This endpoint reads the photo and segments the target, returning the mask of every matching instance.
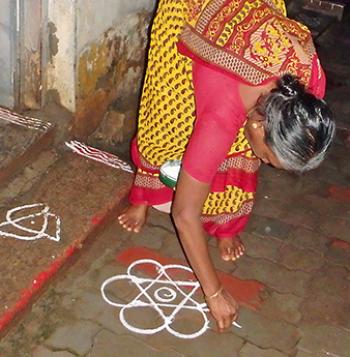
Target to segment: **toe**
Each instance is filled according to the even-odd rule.
[[[239,247],[240,248],[241,256],[245,254],[245,247],[243,243],[241,243]]]
[[[231,250],[230,248],[226,248],[222,250],[221,253],[221,258],[225,261],[230,261],[231,259]]]
[[[125,229],[129,228],[128,227],[127,224],[126,224],[122,222],[121,223],[122,227]]]
[[[124,217],[118,217],[118,221],[123,227],[126,223],[126,219],[125,221]]]
[[[242,246],[237,246],[239,247],[235,248],[235,260],[239,259],[240,257],[244,255],[244,249],[243,251]]]
[[[234,248],[230,248],[230,256],[229,256],[231,261],[237,260],[236,259],[236,252]]]
[[[131,230],[135,233],[139,233],[140,231],[140,229],[142,225],[140,221],[138,220],[134,220],[130,225]]]
[[[130,221],[127,220],[123,222],[122,225],[124,229],[128,231],[132,231],[132,227],[133,228]]]
[[[231,260],[234,261],[236,261],[238,258],[236,250],[233,251],[235,252],[233,252]]]
[[[140,225],[139,224],[135,224],[133,228],[133,230],[135,233],[139,233],[140,231]]]
[[[242,245],[240,245],[239,250],[240,248],[241,255],[243,255],[245,251],[245,247],[242,243]]]
[[[222,257],[221,258],[225,261],[227,262],[231,260],[230,256],[224,254],[220,256]]]

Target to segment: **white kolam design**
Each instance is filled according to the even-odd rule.
[[[7,109],[0,107],[0,120],[4,120],[27,128],[32,129],[38,130],[44,132],[48,131],[48,130],[54,126],[51,123],[47,122],[43,122],[42,120],[34,118],[24,116],[13,112]]]
[[[118,156],[112,154],[92,147],[78,141],[71,141],[64,144],[76,153],[82,156],[99,162],[107,165],[114,168],[120,169],[124,171],[132,173],[134,172],[129,164],[120,159]]]
[[[207,314],[210,311],[205,303],[200,303],[194,299],[195,292],[200,289],[200,285],[198,281],[189,281],[173,280],[167,272],[172,269],[181,270],[193,274],[193,271],[188,267],[181,265],[163,265],[154,260],[148,259],[142,259],[134,262],[128,267],[126,275],[117,275],[105,280],[101,287],[101,293],[104,300],[109,304],[116,307],[121,308],[119,315],[120,320],[124,327],[133,332],[141,334],[150,335],[166,330],[171,334],[179,338],[186,339],[191,339],[199,337],[209,329],[209,320]],[[163,323],[159,326],[155,328],[143,329],[133,326],[126,318],[125,314],[127,310],[137,308],[143,308],[147,307],[153,308],[159,315],[162,319]],[[107,297],[106,288],[112,283],[125,280],[135,285],[140,292],[133,300],[125,304],[116,302]],[[191,310],[196,312],[202,317],[203,323],[194,333],[187,334],[177,331],[172,327],[178,313],[184,310]],[[133,273],[133,269],[140,265],[149,264],[154,265],[158,273],[154,279],[150,278],[139,277]],[[163,308],[169,308],[173,311],[167,315]],[[234,322],[234,326],[241,328],[240,325]],[[175,300],[181,301],[175,304]]]
[[[0,224],[0,237],[11,238],[20,240],[31,241],[41,239],[49,239],[57,242],[60,241],[60,218],[54,214],[50,212],[50,208],[46,205],[42,203],[37,203],[35,204],[25,205],[8,210],[6,214],[6,220]],[[50,223],[55,225],[55,234],[50,236],[47,232]],[[30,225],[33,225],[41,221],[41,227],[38,229],[30,228]],[[16,233],[10,232],[12,230],[16,231]]]

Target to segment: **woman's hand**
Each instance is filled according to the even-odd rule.
[[[203,205],[207,197],[210,190],[210,185],[199,181],[192,177],[184,170],[182,170],[178,181],[172,213],[179,236],[187,257],[194,272],[201,285],[203,292],[207,294],[207,304],[211,312],[217,323],[220,332],[231,327],[232,323],[237,317],[238,307],[236,301],[226,292],[221,288],[214,293],[220,284],[218,277],[210,256],[206,237],[200,217],[202,212]]]
[[[219,295],[206,301],[209,308],[211,314],[216,321],[219,332],[223,332],[231,327],[233,322],[237,319],[238,315],[238,305],[231,295],[224,290],[219,294]]]

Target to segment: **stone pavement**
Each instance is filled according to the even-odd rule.
[[[2,184],[0,192],[0,254],[2,259],[0,263],[1,273],[0,297],[2,303],[0,307],[0,333],[2,334],[9,325],[26,307],[67,261],[82,245],[87,238],[95,235],[113,217],[118,206],[129,190],[132,174],[121,171],[116,175],[116,168],[78,155],[66,146],[52,148],[55,131],[52,124],[43,120],[21,116],[0,107],[0,149],[1,154],[0,179]],[[107,155],[94,151],[93,155],[100,155],[116,164],[114,155]],[[56,112],[56,116],[60,116],[62,112]]]
[[[210,238],[210,249],[217,269],[240,279],[259,282],[265,287],[259,294],[262,303],[255,309],[241,306],[239,319],[242,329],[234,328],[223,335],[211,330],[195,340],[181,340],[164,331],[150,336],[139,335],[129,332],[119,321],[119,310],[108,305],[102,300],[99,288],[105,279],[116,274],[125,274],[126,266],[116,257],[129,249],[139,250],[145,247],[166,259],[175,258],[186,262],[169,217],[152,209],[146,228],[138,235],[125,232],[115,222],[96,238],[87,242],[76,259],[47,290],[32,307],[20,323],[1,340],[0,356],[31,356],[35,357],[66,356],[93,356],[97,357],[122,356],[239,356],[255,357],[294,356],[300,357],[317,356],[350,356],[350,237],[348,232],[350,228],[349,167],[346,148],[339,139],[321,168],[300,178],[268,167],[263,168],[257,203],[251,222],[242,237],[247,247],[247,254],[234,264],[221,261],[218,256],[214,241]],[[159,318],[154,312],[146,309],[137,313],[130,313],[131,320],[143,328],[159,326]],[[136,292],[130,284],[122,284],[113,292],[119,301],[127,301]],[[183,313],[177,324],[178,328],[189,331],[198,327],[198,321]]]
[[[94,234],[101,224],[101,218],[105,219],[118,206],[120,198],[124,197],[128,190],[131,175],[121,172],[114,176],[115,169],[83,158],[73,153],[66,152],[53,164],[48,172],[28,193],[5,202],[1,200],[0,211],[1,222],[5,221],[5,217],[9,208],[24,207],[19,211],[13,213],[14,219],[19,219],[18,223],[21,227],[13,227],[12,223],[1,224],[0,231],[1,242],[0,249],[0,254],[2,258],[0,265],[2,285],[0,289],[1,304],[0,309],[0,331],[9,323],[13,316],[23,309],[31,298],[41,287],[73,253],[76,249],[80,248],[86,238]],[[40,237],[40,233],[46,223],[48,228],[44,231],[48,236]],[[98,195],[90,188],[98,187]],[[48,216],[45,211],[46,206],[50,209]],[[20,239],[27,236],[27,242]]]
[[[0,357],[38,357],[87,356],[91,357],[162,356],[317,357],[350,357],[350,163],[348,159],[350,146],[349,63],[349,50],[346,23],[345,27],[334,26],[320,39],[321,51],[329,78],[328,98],[337,116],[339,128],[336,142],[323,165],[318,169],[300,177],[268,167],[262,167],[258,196],[252,219],[242,237],[247,248],[246,255],[234,264],[220,261],[213,239],[209,238],[210,249],[214,263],[222,277],[227,277],[232,291],[239,291],[241,305],[239,319],[242,329],[234,328],[225,334],[218,334],[212,329],[200,337],[192,340],[179,339],[164,331],[148,336],[132,333],[120,323],[119,310],[106,304],[100,295],[100,286],[105,279],[117,274],[124,274],[132,256],[130,252],[161,257],[163,262],[181,261],[185,265],[185,258],[176,237],[172,223],[167,215],[151,209],[148,222],[141,233],[136,235],[123,231],[115,221],[94,237],[87,237],[82,248],[71,261],[66,263],[59,275],[0,341]],[[44,151],[25,173],[27,181],[35,180],[38,187],[44,187],[52,176],[58,182],[65,181],[65,187],[79,187],[83,184],[70,169],[67,174],[59,175],[60,169],[56,165],[68,168],[70,164],[63,165],[66,153],[58,149],[53,157],[51,151]],[[160,317],[148,308],[136,312],[131,310],[127,315],[138,327],[149,328],[160,325]],[[0,199],[7,203],[17,196],[24,197],[19,189],[30,185],[19,176],[0,191]],[[133,284],[121,283],[110,292],[119,302],[127,302],[138,293]],[[179,314],[176,327],[185,332],[194,331],[200,323],[191,312]],[[99,196],[100,185],[92,182],[80,189],[90,194],[89,203]],[[86,163],[91,167],[87,176],[81,167],[78,171],[84,177],[97,176],[95,163]],[[74,208],[80,209],[80,197],[75,196],[71,207],[67,207],[67,214]],[[251,285],[260,287],[251,295],[240,293]],[[119,179],[119,173],[114,177],[107,175],[111,186]],[[105,185],[103,202],[111,191]],[[55,192],[43,189],[43,194],[55,196]],[[80,227],[71,223],[72,232],[79,231]],[[53,168],[51,177],[46,174],[47,168]],[[90,220],[87,213],[82,230]],[[35,189],[27,194],[37,198]],[[147,277],[149,272],[141,271],[140,275]],[[77,159],[72,159],[78,165],[84,165]]]

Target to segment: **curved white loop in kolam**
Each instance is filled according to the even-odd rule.
[[[144,306],[134,306],[130,304],[131,305],[126,305],[121,309],[119,314],[120,320],[124,327],[133,332],[141,334],[150,335],[160,332],[166,328],[165,323],[166,325],[166,322],[155,328],[149,328],[145,329],[139,328],[134,326],[129,323],[128,322],[125,316],[125,312],[129,309],[140,307],[149,307],[153,308],[154,307],[150,305]]]
[[[61,220],[59,216],[53,215],[55,217],[56,221],[56,233],[55,237],[50,236],[49,239],[59,242],[57,241],[60,241],[61,229]]]
[[[185,334],[177,331],[169,326],[173,323],[173,319],[167,317],[163,318],[164,323],[158,327],[145,329],[139,328],[129,324],[125,317],[125,311],[131,308],[133,308],[136,306],[129,305],[125,305],[121,310],[119,316],[122,324],[129,330],[133,332],[141,334],[150,335],[163,331],[165,329],[171,334],[176,337],[184,339],[193,339],[198,337],[204,334],[209,328],[209,321],[206,314],[202,312],[203,322],[204,322],[202,326],[199,330],[189,334]],[[153,307],[150,304],[149,307]]]
[[[161,287],[155,291],[154,295],[157,300],[163,303],[169,303],[175,300],[175,299],[177,295],[175,291],[175,290],[172,289],[167,287]]]
[[[157,283],[172,284],[175,289],[185,298],[189,298],[192,303],[196,306],[202,307],[202,304],[198,303],[197,301],[192,299],[191,297],[196,291],[200,286],[199,281],[175,281],[168,275],[166,271],[172,269],[181,269],[193,274],[192,269],[186,266],[175,264],[167,265],[163,266],[158,262],[154,260],[150,259],[142,259],[137,261],[136,261],[129,266],[127,272],[129,276],[136,276],[132,273],[132,269],[138,265],[149,264],[157,266],[158,276],[156,279],[142,279],[146,282],[150,282],[151,283],[148,288],[152,286]],[[192,293],[188,294],[181,289],[181,285],[182,286],[192,287]],[[166,279],[159,279],[163,274]],[[187,306],[186,306],[186,308],[192,308]],[[139,280],[142,278],[138,278],[138,282]]]
[[[6,216],[8,223],[19,229],[34,235],[31,239],[29,236],[27,240],[36,239],[46,238],[57,241],[57,234],[55,238],[45,232],[48,226],[48,221],[49,217],[57,217],[49,212],[50,208],[41,202],[37,204],[27,205],[21,207],[17,207],[13,209],[8,211]],[[18,224],[16,223],[36,217],[43,217],[44,221],[40,230],[34,230]],[[12,215],[15,213],[27,208],[41,207],[39,206],[43,206],[42,210],[38,213],[33,214],[15,219],[12,219]],[[56,233],[59,228],[60,222],[59,218],[56,222],[57,224]],[[26,239],[24,236],[23,238],[25,241]]]
[[[41,203],[37,203],[39,204],[32,204],[14,208],[8,211],[6,215],[6,219],[8,223],[17,228],[26,232],[31,233],[38,235],[39,235],[45,232],[47,228],[48,222],[47,214],[49,210],[49,207]],[[31,218],[39,217],[40,216],[44,218],[44,222],[40,231],[31,229],[21,225],[17,224],[17,222],[21,222],[21,221],[30,219]],[[17,219],[12,219],[12,215],[25,209],[28,209],[36,207],[41,207],[39,206],[43,206],[43,209],[38,213],[31,214],[23,217],[15,218]]]
[[[126,275],[116,275],[118,276],[114,276],[107,279],[103,282],[100,289],[103,299],[109,304],[116,307],[122,307],[126,305],[124,304],[117,303],[109,299],[106,293],[105,292],[106,286],[116,281],[121,280],[130,280],[130,276]]]
[[[206,304],[199,303],[191,296],[201,287],[198,281],[193,282],[189,281],[173,281],[166,271],[170,269],[181,269],[191,273],[194,273],[190,268],[185,266],[176,264],[163,266],[159,262],[149,259],[143,259],[134,262],[127,268],[127,274],[114,276],[104,281],[101,287],[101,293],[104,300],[109,304],[116,307],[122,307],[119,315],[121,323],[128,329],[133,332],[150,335],[161,331],[165,329],[174,336],[185,339],[190,339],[198,337],[207,331],[209,327],[209,320],[206,314],[208,310]],[[139,308],[142,307],[151,307],[161,316],[164,322],[162,325],[155,328],[143,329],[131,325],[127,320],[125,316],[125,311],[132,308]],[[111,300],[104,291],[110,283],[121,280],[129,280],[137,286],[140,292],[132,301],[127,304],[121,304]],[[197,332],[186,334],[174,330],[171,326],[175,319],[178,312],[183,309],[188,309],[200,313],[203,319],[203,325]],[[133,274],[132,269],[141,264],[151,264],[157,267],[158,275],[155,279],[145,278],[140,278]],[[164,284],[172,286],[170,287],[166,286],[158,288],[155,292],[153,297],[146,291],[155,284]],[[170,316],[166,316],[161,308],[168,307],[175,308]],[[183,298],[181,302],[177,305],[171,303],[177,296],[177,294],[181,294]],[[192,287],[192,291],[188,293],[184,292],[181,288],[183,286]],[[166,291],[168,295],[165,299],[159,295],[162,290]],[[148,302],[140,301],[142,297],[147,298]],[[145,287],[141,285],[147,283],[149,284]],[[186,305],[189,301],[192,305]],[[154,296],[158,301],[154,301]]]
[[[60,222],[61,222],[59,217],[49,212],[50,208],[46,205],[42,203],[37,203],[35,204],[25,205],[8,210],[6,214],[6,221],[1,223],[0,222],[0,227],[11,226],[16,228],[26,233],[27,234],[31,234],[31,236],[20,235],[0,230],[0,234],[4,236],[9,238],[13,238],[27,241],[40,239],[45,238],[56,241],[60,241]],[[28,220],[39,217],[43,218],[43,223],[40,229],[41,230],[37,230],[29,228],[20,224],[21,221]],[[35,208],[38,207],[42,207],[41,211],[36,213],[28,214],[28,215],[16,218],[12,218],[14,214],[26,209]],[[51,217],[56,220],[56,235],[52,236],[44,232],[48,229],[48,222]]]

